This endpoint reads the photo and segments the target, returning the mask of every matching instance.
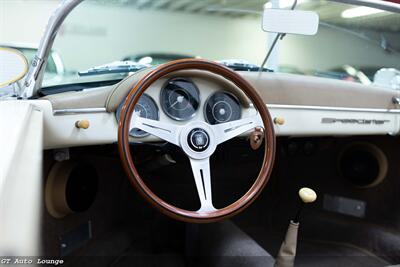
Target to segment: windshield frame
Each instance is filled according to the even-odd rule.
[[[29,70],[19,96],[23,98],[30,98],[36,96],[41,88],[48,58],[59,29],[63,23],[65,19],[75,7],[76,7],[85,0],[63,0],[59,5],[51,16],[46,27],[36,54],[29,68]],[[397,3],[379,0],[329,0],[329,1],[376,8],[396,13],[400,13],[400,4]]]

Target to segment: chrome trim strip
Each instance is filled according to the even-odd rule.
[[[387,11],[396,13],[400,13],[400,6],[398,3],[390,2],[386,1],[386,2],[379,0],[330,0],[330,1],[353,5],[366,6],[368,7],[381,9]]]
[[[45,70],[49,54],[50,54],[53,43],[62,24],[71,11],[84,0],[62,0],[56,9],[52,14],[48,21],[47,25],[42,36],[37,52],[34,58],[31,63],[28,73],[26,76],[21,97],[28,98],[32,96],[36,96],[39,89],[41,87]]]
[[[272,104],[267,104],[267,108],[285,109],[308,110],[340,111],[349,112],[360,112],[383,113],[389,113],[400,114],[400,109],[386,109],[364,108],[358,108],[338,107],[318,106],[296,105]],[[106,108],[79,108],[75,109],[62,109],[54,110],[53,113],[55,115],[61,115],[82,114],[101,113],[106,112]],[[252,104],[249,106],[253,106]]]
[[[267,107],[270,108],[293,109],[312,110],[336,111],[358,112],[362,112],[383,113],[400,113],[400,109],[387,109],[365,108],[360,108],[338,107],[318,106],[296,105],[272,104],[267,104]]]
[[[83,114],[89,114],[98,113],[102,113],[106,112],[106,108],[79,108],[75,109],[63,109],[55,110],[53,111],[53,115],[57,116],[58,115],[64,115]]]

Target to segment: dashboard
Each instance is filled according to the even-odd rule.
[[[243,114],[250,114],[249,109],[256,111],[248,105],[242,104],[240,98],[244,99],[240,91],[231,86],[215,83],[214,84],[200,77],[192,77],[178,76],[164,79],[159,83],[149,88],[141,97],[135,107],[134,112],[140,116],[148,119],[165,121],[170,123],[183,124],[193,120],[204,121],[212,125],[229,122],[241,119]],[[150,137],[149,134],[139,129],[134,128],[130,130],[130,137],[134,139],[147,140],[155,140],[154,137]],[[116,111],[116,119],[119,121],[121,110],[125,100],[120,102]]]
[[[258,92],[268,107],[272,119],[281,118],[283,123],[275,123],[274,129],[277,136],[338,136],[361,135],[397,135],[400,131],[400,106],[392,102],[393,97],[399,95],[397,91],[349,82],[301,75],[273,73],[263,73],[239,72]],[[147,72],[139,72],[114,85],[104,85],[98,87],[49,95],[36,100],[26,100],[43,112],[44,135],[43,144],[46,149],[105,144],[112,144],[118,142],[118,110],[127,95]],[[159,79],[146,90],[136,109],[141,115],[168,123],[180,124],[184,125],[192,120],[207,122],[211,124],[227,120],[242,119],[255,114],[255,110],[251,105],[246,95],[233,84],[211,73],[193,70],[177,72]],[[131,132],[131,140],[135,142],[155,142],[161,140],[138,130]],[[90,121],[89,129],[79,129],[74,125],[81,120]],[[188,99],[185,94],[187,90],[194,91],[193,100]],[[162,97],[162,92],[167,85],[164,94],[172,98]],[[178,98],[182,102],[171,107]],[[183,85],[185,93],[176,91],[178,87],[180,91]],[[196,86],[198,90],[198,101],[194,101],[197,94]]]

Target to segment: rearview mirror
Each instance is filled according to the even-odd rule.
[[[289,10],[283,9],[274,9],[268,8],[264,9],[262,26],[263,30],[267,32],[280,33],[295,34],[306,35],[314,35],[317,33],[319,24],[319,17],[317,13],[310,11]]]
[[[8,48],[0,47],[0,88],[11,84],[19,80],[24,77],[28,70],[28,63],[24,55],[19,51],[14,49]]]

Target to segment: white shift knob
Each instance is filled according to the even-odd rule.
[[[315,191],[309,188],[303,187],[305,188],[301,188],[298,193],[299,195],[299,196],[304,203],[311,203],[313,202],[317,199],[317,195]]]

